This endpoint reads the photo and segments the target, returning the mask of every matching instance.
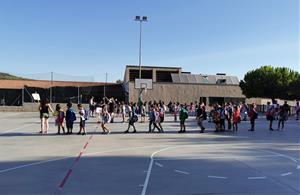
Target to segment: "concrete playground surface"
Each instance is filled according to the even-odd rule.
[[[249,132],[249,122],[242,122],[237,133],[229,132],[215,133],[213,124],[206,121],[204,124],[207,128],[204,134],[200,134],[194,117],[189,117],[187,124],[187,134],[178,134],[179,123],[174,123],[172,117],[168,116],[163,124],[165,133],[158,133],[148,134],[148,123],[136,123],[138,134],[124,134],[123,132],[127,127],[127,123],[121,123],[119,118],[112,124],[107,125],[113,133],[104,136],[98,128],[94,117],[87,122],[87,135],[54,135],[58,131],[54,125],[54,118],[50,118],[50,132],[46,135],[37,134],[40,129],[39,113],[1,113],[0,114],[0,194],[120,194],[124,195],[145,194],[151,194],[155,195],[166,194],[266,194],[278,195],[300,194],[300,122],[291,117],[287,122],[285,129],[281,131],[269,131],[267,122],[263,117],[257,120],[255,132]],[[77,122],[74,127],[74,132],[79,131]],[[276,120],[274,127],[278,125]]]

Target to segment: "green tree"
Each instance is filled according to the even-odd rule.
[[[275,68],[271,66],[262,66],[264,67],[247,72],[243,80],[239,83],[244,95],[249,98],[252,97],[270,98],[273,99],[277,98],[286,99],[295,99],[297,86],[299,91],[299,80],[300,76],[299,73],[288,68],[284,67],[277,67]]]

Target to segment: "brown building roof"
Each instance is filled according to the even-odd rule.
[[[103,82],[82,82],[62,81],[54,81],[53,80],[52,85],[50,81],[40,80],[0,80],[0,89],[21,89],[25,86],[31,87],[48,88],[52,86],[64,87],[69,86],[77,86],[81,87],[88,86],[98,86],[105,85],[105,83]],[[117,83],[107,83],[107,85],[110,85],[115,84]]]

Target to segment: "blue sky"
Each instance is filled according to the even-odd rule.
[[[48,76],[50,71],[68,75],[94,76],[96,81],[104,81],[106,71],[110,82],[124,77],[125,64],[138,64],[139,26],[133,19],[135,15],[146,15],[149,19],[149,23],[143,23],[143,56],[142,61],[144,65],[167,66],[180,66],[185,71],[189,71],[193,73],[214,74],[218,72],[224,72],[230,75],[235,75],[242,79],[245,73],[250,70],[264,65],[283,66],[300,71],[299,58],[299,0],[294,0],[0,0],[0,72],[40,75]]]

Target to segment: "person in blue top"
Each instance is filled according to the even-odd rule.
[[[76,115],[73,109],[72,108],[72,103],[70,102],[68,103],[67,104],[67,108],[65,120],[66,120],[67,134],[72,134],[73,126],[74,122],[76,119]]]

